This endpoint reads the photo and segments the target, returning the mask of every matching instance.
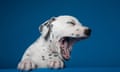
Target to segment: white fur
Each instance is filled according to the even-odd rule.
[[[61,54],[59,46],[58,41],[61,37],[67,36],[76,37],[78,33],[79,35],[79,37],[85,37],[84,32],[85,28],[86,29],[88,28],[83,26],[82,25],[75,17],[71,16],[59,16],[55,18],[56,20],[52,22],[53,25],[51,34],[50,35],[49,40],[46,41],[44,38],[44,37],[48,31],[47,27],[44,27],[42,33],[41,31],[41,36],[30,46],[29,47],[25,52],[21,60],[18,65],[18,69],[23,70],[28,70],[38,68],[62,68],[64,67],[63,58]],[[67,24],[68,21],[74,21],[75,25],[74,26],[70,24]],[[41,60],[44,58],[41,56],[44,56],[45,60]],[[54,56],[55,54],[59,56],[55,57]],[[71,35],[71,33],[74,33],[74,35]],[[49,54],[52,54],[52,56],[49,56]],[[54,38],[51,36],[54,35]],[[49,41],[52,40],[52,42]],[[75,30],[78,29],[80,30]],[[52,59],[49,58],[51,57]],[[56,53],[53,53],[54,52]]]

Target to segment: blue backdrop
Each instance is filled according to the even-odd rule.
[[[0,68],[15,68],[20,60],[26,48],[38,38],[40,34],[38,30],[38,26],[48,19],[53,16],[66,15],[72,15],[76,17],[85,25],[89,26],[92,30],[92,34],[90,38],[86,40],[80,42],[74,45],[74,48],[72,52],[72,57],[70,61],[66,63],[68,67],[116,67],[120,66],[120,16],[120,1],[118,0],[58,0],[9,0],[0,0]]]

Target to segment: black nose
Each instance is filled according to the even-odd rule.
[[[91,32],[91,29],[85,29],[84,34],[88,36],[90,36]]]

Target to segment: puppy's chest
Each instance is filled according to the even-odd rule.
[[[32,56],[39,60],[44,62],[45,61],[57,59],[59,59],[59,54],[57,52],[51,51],[50,50],[46,48],[47,49],[44,48],[39,49],[41,50],[37,50],[37,52],[35,52],[34,56]]]

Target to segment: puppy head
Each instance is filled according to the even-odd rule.
[[[40,32],[41,30],[42,36],[46,39],[44,40],[48,40],[49,39],[51,34],[55,34],[54,35],[56,38],[55,39],[58,44],[59,48],[58,46],[59,50],[58,48],[59,51],[58,51],[65,60],[68,60],[70,58],[70,54],[72,49],[73,44],[77,41],[85,39],[89,37],[91,32],[90,28],[87,27],[82,25],[75,17],[66,15],[64,16],[60,16],[51,18],[44,23],[39,27]]]
[[[52,22],[53,26],[52,31],[56,36],[57,37],[59,38],[55,39],[59,41],[59,46],[62,57],[67,60],[70,58],[70,54],[72,49],[73,44],[77,41],[79,41],[85,39],[89,37],[91,33],[91,29],[87,27],[82,25],[82,23],[81,23],[77,20],[78,19],[72,16],[58,16],[54,22]]]

